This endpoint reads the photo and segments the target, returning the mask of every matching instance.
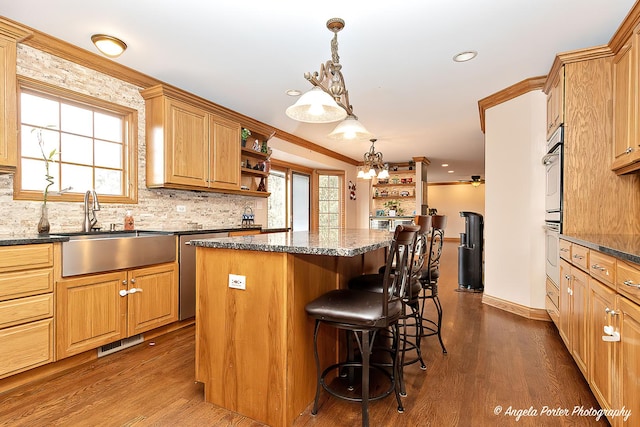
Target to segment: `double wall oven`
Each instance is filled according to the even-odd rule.
[[[559,236],[562,230],[562,215],[563,167],[563,126],[560,126],[547,142],[547,152],[542,159],[542,164],[546,168],[545,179],[546,186],[545,195],[545,245],[546,273],[548,278],[558,287],[559,285]]]

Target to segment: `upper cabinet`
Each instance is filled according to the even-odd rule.
[[[551,84],[547,96],[547,140],[564,121],[564,67],[560,67],[559,71],[552,77]]]
[[[24,29],[8,22],[0,20],[0,173],[14,173],[17,166],[17,104],[16,68],[17,42],[31,34]]]
[[[613,60],[613,163],[611,167],[617,174],[623,174],[640,170],[640,139],[637,113],[638,91],[638,50],[639,36],[636,30],[628,41],[616,55]]]
[[[147,142],[146,183],[149,188],[170,188],[200,190],[234,193],[246,193],[241,190],[241,127],[239,123],[221,116],[216,109],[205,101],[182,91],[161,85],[140,91],[146,102],[146,136]]]

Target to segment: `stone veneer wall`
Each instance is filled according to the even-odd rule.
[[[17,74],[31,78],[138,110],[138,204],[101,204],[101,209],[97,214],[100,226],[109,230],[109,224],[114,223],[122,230],[125,212],[131,209],[137,229],[166,230],[194,228],[196,223],[204,229],[240,226],[242,212],[250,206],[256,214],[257,223],[267,224],[260,219],[265,213],[266,200],[252,197],[204,192],[145,188],[145,106],[138,87],[27,46],[18,44]],[[13,175],[0,175],[0,234],[17,236],[35,233],[39,218],[40,202],[13,201]],[[48,202],[51,233],[80,231],[83,221],[83,203]],[[177,212],[177,205],[186,206],[186,212]]]

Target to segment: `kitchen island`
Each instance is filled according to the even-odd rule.
[[[196,380],[204,384],[204,400],[272,426],[288,426],[312,402],[316,387],[316,372],[313,351],[313,320],[307,318],[304,308],[307,303],[325,292],[345,286],[350,278],[360,274],[374,272],[382,264],[392,236],[389,232],[365,229],[319,232],[287,232],[191,241],[196,247],[197,304],[196,309]],[[326,366],[337,361],[339,349],[337,330],[329,328],[320,332],[319,345],[321,364]]]

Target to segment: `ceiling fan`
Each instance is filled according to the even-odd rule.
[[[470,183],[472,186],[477,187],[484,183],[485,181],[483,178],[482,180],[480,175],[472,175],[470,180],[459,180],[459,182],[464,183]]]

